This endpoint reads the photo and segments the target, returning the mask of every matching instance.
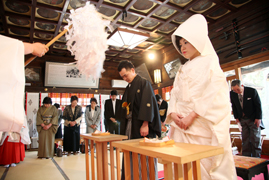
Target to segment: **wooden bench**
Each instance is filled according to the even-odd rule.
[[[268,180],[268,170],[267,166],[269,163],[269,161],[265,159],[257,158],[242,156],[234,156],[234,160],[237,174],[237,176],[239,176],[245,180],[251,180],[251,178],[258,174],[263,173],[264,177],[265,180]]]

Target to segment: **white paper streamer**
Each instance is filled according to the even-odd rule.
[[[105,31],[105,27],[109,25],[110,21],[102,19],[101,15],[96,10],[95,6],[90,4],[87,2],[85,6],[75,10],[71,10],[70,20],[68,20],[68,25],[64,27],[67,29],[70,25],[74,26],[66,33],[67,45],[67,49],[75,56],[75,60],[77,60],[77,67],[81,73],[87,77],[100,78],[103,71],[104,73],[103,65],[105,58],[105,52],[108,48],[107,42],[107,38],[108,34]]]

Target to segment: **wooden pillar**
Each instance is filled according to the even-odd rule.
[[[236,65],[234,66],[236,79],[241,80],[239,81],[243,80],[241,78],[241,67],[238,67],[238,65]]]

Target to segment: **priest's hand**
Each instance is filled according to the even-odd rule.
[[[145,137],[146,136],[147,136],[149,132],[148,121],[144,121],[140,129],[140,132],[141,136]]]
[[[25,50],[24,54],[28,54],[32,53],[33,55],[41,57],[49,50],[47,46],[43,44],[39,43],[23,43],[24,45],[24,52]]]
[[[189,129],[188,128],[193,122],[196,117],[198,117],[198,113],[197,115],[193,110],[189,115],[181,119],[181,122],[179,127],[182,129],[187,130],[185,129]]]

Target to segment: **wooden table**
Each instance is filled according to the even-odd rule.
[[[84,138],[85,144],[85,151],[86,157],[85,155],[86,167],[86,179],[89,180],[89,156],[88,149],[89,151],[88,144],[88,140],[92,141],[91,142],[90,144],[91,154],[91,170],[92,180],[95,180],[95,174],[94,155],[94,147],[93,145],[95,141],[96,147],[96,153],[97,159],[96,157],[97,167],[97,180],[108,180],[108,159],[107,146],[107,142],[120,141],[124,139],[128,139],[128,137],[123,135],[112,134],[104,136],[94,136],[93,137],[91,133],[87,134],[83,134],[79,135],[83,138]],[[112,146],[110,146],[110,155],[111,175],[111,180],[115,180],[114,165],[114,151]]]
[[[181,143],[175,143],[175,144],[163,147],[155,147],[145,146],[139,145],[139,141],[144,139],[137,139],[133,140],[112,142],[112,146],[116,147],[116,151],[119,147],[124,153],[125,180],[131,180],[130,159],[130,152],[132,152],[133,164],[133,171],[134,179],[139,179],[140,176],[142,176],[142,180],[147,179],[146,156],[148,156],[149,166],[149,174],[150,180],[155,180],[154,165],[154,158],[158,158],[158,161],[164,165],[164,177],[166,180],[170,180],[174,179],[179,180],[183,179],[183,173],[184,175],[184,180],[192,180],[192,176],[194,180],[201,180],[200,163],[200,159],[201,159],[225,153],[223,147],[211,146],[200,145]],[[138,154],[140,154],[141,162],[141,167],[142,171],[140,175],[139,175],[138,162]],[[172,164],[174,164],[174,174],[173,171]],[[116,169],[120,168],[118,165]]]

